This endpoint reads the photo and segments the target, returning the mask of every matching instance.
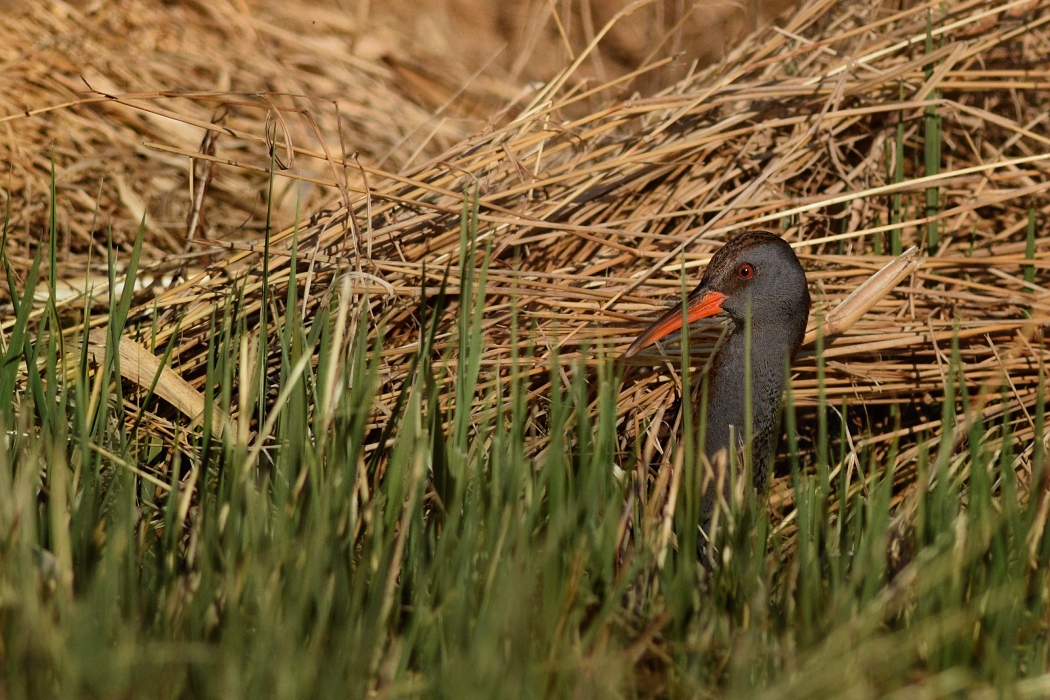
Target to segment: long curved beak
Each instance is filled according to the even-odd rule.
[[[634,356],[643,349],[652,345],[673,332],[681,329],[683,318],[682,306],[680,302],[647,328],[632,344],[623,355],[625,359]],[[722,313],[722,303],[726,300],[726,295],[719,292],[706,289],[698,288],[686,298],[686,308],[685,319],[687,324]]]

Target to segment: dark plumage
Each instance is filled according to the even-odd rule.
[[[811,304],[804,270],[789,245],[776,235],[761,230],[741,234],[715,253],[697,288],[687,298],[687,322],[724,314],[730,321],[728,337],[717,350],[710,368],[705,444],[705,452],[713,464],[718,463],[720,452],[739,447],[744,437],[746,320],[749,307],[751,315],[752,464],[754,486],[763,490],[779,429],[779,409],[786,363],[794,359],[804,336]],[[682,311],[680,303],[651,325],[627,350],[624,357],[629,357],[666,336],[681,329]],[[713,491],[705,494],[703,511],[705,521],[713,503]],[[730,445],[730,425],[737,440],[737,445]]]

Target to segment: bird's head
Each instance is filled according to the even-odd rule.
[[[808,319],[810,300],[805,274],[797,257],[788,244],[776,235],[763,231],[750,231],[740,235],[715,252],[698,286],[686,299],[686,322],[690,323],[721,314],[728,316],[736,327],[743,328],[749,313],[755,336],[764,338],[766,342],[781,344],[793,351],[800,345]],[[682,329],[682,305],[678,304],[650,326],[637,338],[624,355],[628,358],[672,333]]]

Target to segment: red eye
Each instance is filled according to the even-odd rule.
[[[752,265],[748,263],[743,263],[738,269],[737,273],[739,278],[745,280],[749,280],[753,278],[755,274],[755,271]]]

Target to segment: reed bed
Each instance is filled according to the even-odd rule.
[[[738,230],[772,227],[792,242],[807,269],[819,316],[906,246],[919,244],[927,258],[921,268],[850,329],[825,342],[823,399],[834,405],[922,407],[941,393],[952,340],[957,337],[968,385],[987,396],[989,414],[1008,413],[1019,439],[1033,438],[1030,416],[1041,370],[1048,360],[1044,331],[1050,315],[1047,174],[1046,92],[1043,88],[1050,16],[1041,3],[921,4],[894,13],[882,5],[808,3],[782,27],[771,27],[738,46],[726,60],[649,97],[630,93],[630,77],[599,86],[574,80],[573,66],[540,90],[495,114],[487,127],[422,164],[394,173],[369,165],[369,158],[341,159],[337,147],[309,148],[267,141],[265,134],[184,119],[246,152],[288,148],[298,163],[321,163],[321,167],[271,168],[274,183],[313,181],[341,194],[350,205],[302,212],[303,220],[262,239],[202,246],[210,267],[181,261],[174,284],[145,292],[129,318],[150,330],[156,348],[173,341],[172,365],[200,390],[210,324],[238,288],[242,311],[278,323],[281,305],[262,315],[263,299],[286,300],[289,280],[296,280],[302,314],[309,319],[345,279],[354,298],[367,300],[367,313],[355,318],[381,341],[385,371],[374,423],[377,437],[420,344],[419,299],[436,297],[443,283],[451,302],[434,350],[454,352],[454,320],[464,271],[475,276],[486,259],[483,378],[474,403],[508,366],[512,309],[536,332],[534,398],[546,394],[549,363],[598,362],[596,349],[614,356],[643,322],[681,294],[683,274],[691,287],[711,253]],[[681,388],[671,372],[631,372],[619,402],[624,451],[648,418],[673,408]],[[857,440],[938,439],[940,416],[908,409],[906,423]],[[818,354],[809,346],[796,362],[792,393],[798,406],[816,405]],[[467,247],[473,258],[464,265],[460,226],[465,202],[476,196],[478,235]],[[153,148],[237,173],[226,158],[169,144]],[[109,108],[129,119],[146,110],[149,99],[111,101]],[[440,393],[443,401],[468,401],[447,384]],[[1029,468],[1030,449],[1016,457],[1019,470]],[[299,271],[289,273],[293,244]],[[907,473],[909,452],[902,451],[900,467]],[[774,501],[791,498],[775,486]],[[538,451],[548,436],[536,433]]]
[[[47,223],[52,156],[57,169],[60,276],[73,284],[68,294],[84,287],[84,267],[95,273],[105,256],[106,227],[126,254],[142,219],[146,217],[145,259],[155,263],[186,252],[186,238],[217,235],[259,236],[267,182],[268,154],[256,141],[223,136],[244,131],[284,144],[315,143],[320,133],[337,153],[397,170],[418,159],[434,156],[470,135],[483,121],[472,111],[455,103],[453,112],[419,98],[419,90],[390,63],[360,55],[364,28],[358,16],[319,4],[301,12],[285,3],[178,5],[132,2],[119,13],[85,3],[60,2],[6,7],[0,54],[0,113],[7,135],[0,146],[5,171],[0,199],[9,210],[8,228],[28,235],[9,238],[8,254],[25,266],[27,253]],[[293,219],[297,204],[307,213],[339,199],[337,190],[305,184],[290,194],[279,189],[267,199],[274,216]],[[474,80],[450,58],[444,72],[477,109],[506,99],[507,86]],[[284,150],[279,159],[307,179],[331,172],[331,165]],[[224,167],[171,154],[173,150],[221,154]],[[428,91],[444,102],[458,93],[434,89]],[[353,181],[360,171],[352,166],[344,174]]]
[[[1049,4],[1045,2],[859,3],[816,0],[742,42],[723,59],[650,96],[633,92],[632,82],[664,61],[602,84],[579,78],[586,51],[549,83],[520,92],[460,139],[394,95],[355,127],[380,143],[358,153],[287,94],[127,93],[94,87],[45,113],[78,124],[150,130],[137,147],[144,161],[193,172],[182,232],[167,241],[142,207],[141,227],[117,230],[114,250],[81,211],[74,226],[84,245],[46,246],[8,236],[12,318],[2,325],[10,360],[34,323],[46,331],[33,347],[62,348],[65,366],[53,354],[0,374],[23,406],[55,405],[54,377],[96,372],[69,402],[94,408],[113,400],[112,446],[97,422],[83,452],[134,478],[140,503],[119,505],[139,542],[159,543],[156,596],[164,625],[223,633],[261,651],[265,629],[291,645],[309,637],[368,692],[415,695],[441,687],[440,648],[425,620],[458,611],[464,648],[483,657],[504,637],[483,635],[474,611],[489,610],[493,627],[538,624],[561,646],[526,650],[557,695],[604,687],[597,671],[625,664],[638,694],[691,693],[736,677],[779,697],[894,688],[902,668],[939,672],[968,657],[970,590],[994,596],[1000,582],[981,579],[980,557],[1032,586],[1032,616],[1045,615],[1045,585],[1024,578],[1046,563],[1045,392],[1050,294]],[[612,362],[642,326],[694,284],[711,254],[737,231],[775,229],[795,247],[809,276],[818,319],[908,247],[918,245],[924,262],[849,329],[805,347],[793,367],[786,438],[764,517],[745,493],[740,526],[730,527],[727,557],[700,599],[684,451],[676,447],[690,431],[689,394],[673,345],[613,374]],[[1004,622],[995,639],[1012,651],[981,673],[1018,691],[1038,693],[1045,635]],[[829,673],[843,637],[862,629],[870,646],[892,645],[894,624],[908,628],[907,660],[883,650],[877,680]],[[291,627],[253,612],[282,575],[311,546],[333,560],[309,560],[303,598],[280,598]],[[136,350],[158,356],[171,372],[110,386],[117,339],[124,365]],[[489,555],[490,575],[475,609],[463,601],[450,562],[467,570]],[[207,212],[253,188],[266,194],[246,225]],[[814,547],[854,535],[859,573],[819,560]],[[549,608],[532,622],[505,596],[520,574]],[[942,664],[926,656],[926,632],[909,628],[911,614],[951,630]],[[88,530],[53,544],[60,572],[96,544]],[[525,484],[541,479],[549,511],[505,483],[494,463]],[[360,626],[306,633],[329,604]],[[151,398],[170,378],[193,395],[181,408]],[[33,254],[49,256],[58,272],[34,289],[40,304],[28,307],[40,267]],[[451,477],[445,457],[477,471],[485,489]],[[1027,544],[1028,558],[1004,555],[991,531]],[[578,454],[587,467],[562,483],[560,452]],[[974,527],[939,551],[934,529]],[[711,352],[710,334],[691,344],[694,371]],[[353,482],[318,464],[346,455]],[[749,617],[768,596],[783,616]],[[208,601],[193,592],[202,578],[218,583]],[[54,174],[49,211],[58,211],[62,178]],[[117,591],[122,569],[113,564],[106,585]],[[254,493],[250,473],[274,484]],[[826,670],[800,675],[807,657]],[[132,442],[144,457],[122,462]],[[208,456],[221,436],[224,457]]]

